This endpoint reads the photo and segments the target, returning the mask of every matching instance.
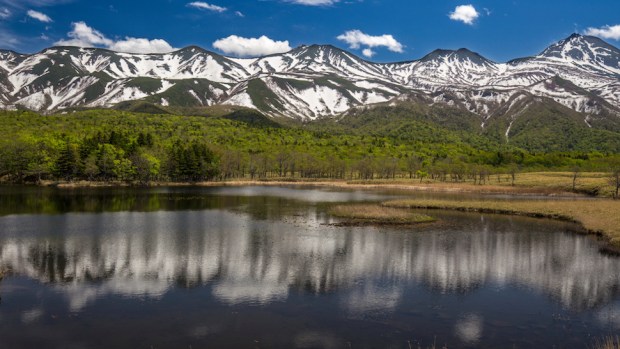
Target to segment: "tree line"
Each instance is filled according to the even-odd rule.
[[[314,130],[301,127],[264,127],[218,118],[146,115],[104,110],[63,115],[45,116],[27,112],[0,112],[0,180],[7,182],[38,182],[44,180],[124,181],[142,183],[157,181],[191,182],[243,178],[254,179],[277,178],[315,178],[361,180],[404,178],[485,184],[491,181],[513,182],[518,171],[561,170],[569,171],[577,166],[582,171],[614,171],[619,155],[596,152],[568,152],[534,153],[506,145],[472,144],[456,136],[446,137],[443,130],[436,139],[428,135],[418,138],[413,130],[407,137],[324,130]]]

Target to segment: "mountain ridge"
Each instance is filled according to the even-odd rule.
[[[395,103],[412,93],[423,93],[427,103],[451,103],[479,116],[482,125],[499,110],[506,109],[514,98],[525,93],[542,98],[548,98],[583,115],[584,125],[591,127],[587,119],[599,115],[620,120],[620,50],[599,38],[574,34],[555,43],[536,55],[498,63],[466,48],[454,50],[437,49],[417,60],[388,63],[375,63],[332,45],[301,45],[288,52],[253,58],[232,58],[192,45],[166,54],[142,54],[120,53],[106,49],[63,46],[47,48],[37,53],[26,55],[8,50],[0,50],[0,109],[26,108],[42,112],[49,112],[78,107],[111,107],[120,102],[142,100],[162,106],[190,106],[237,105],[258,110],[270,116],[283,116],[306,121],[336,116],[358,107],[366,107],[381,103]],[[573,85],[552,83],[556,77]]]

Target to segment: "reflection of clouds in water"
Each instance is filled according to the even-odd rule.
[[[346,191],[338,190],[331,191],[324,189],[307,189],[301,190],[288,187],[251,187],[228,187],[212,189],[211,193],[215,193],[219,196],[254,196],[279,197],[290,200],[296,200],[305,202],[316,203],[324,202],[328,203],[339,202],[372,201],[380,201],[394,198],[394,196],[384,195],[367,191],[359,190]]]
[[[346,298],[343,303],[343,308],[347,309],[354,315],[359,315],[370,312],[379,312],[392,311],[397,307],[402,295],[402,289],[395,285],[388,287],[383,287],[372,284],[365,284],[364,286],[355,288]]]
[[[217,326],[206,324],[202,324],[193,327],[189,329],[188,334],[190,336],[194,338],[199,339],[204,338],[210,335],[217,333],[221,331],[222,327],[221,325]]]
[[[38,320],[43,316],[44,312],[43,310],[38,308],[35,308],[30,310],[24,311],[21,315],[21,321],[26,324],[30,324],[37,321]]]
[[[483,321],[482,317],[476,314],[468,314],[457,321],[455,328],[455,332],[456,336],[466,343],[473,344],[479,341],[481,337],[483,328]]]
[[[216,284],[213,289],[213,295],[225,303],[232,304],[236,304],[246,302],[255,302],[260,304],[264,304],[279,300],[287,299],[288,293],[288,285],[279,282],[275,280],[263,280],[259,281],[253,280],[235,280]]]
[[[346,288],[351,290],[340,304],[351,313],[395,308],[401,299],[405,282],[420,281],[443,292],[467,291],[488,282],[500,284],[520,283],[554,296],[566,306],[577,308],[591,307],[612,300],[620,286],[620,259],[599,254],[596,244],[584,237],[565,234],[547,234],[543,225],[518,226],[468,219],[459,230],[444,230],[417,234],[376,227],[339,228],[321,225],[321,218],[311,214],[293,222],[253,220],[247,215],[215,210],[139,213],[132,212],[46,216],[40,220],[27,216],[12,216],[7,222],[0,216],[0,231],[6,227],[14,232],[0,242],[0,264],[10,267],[17,273],[54,285],[70,299],[71,310],[77,311],[101,296],[114,294],[160,298],[175,283],[187,286],[213,284],[213,296],[228,304],[247,302],[266,303],[287,298],[291,288],[320,293]],[[364,286],[356,286],[361,279]]]
[[[104,296],[111,295],[122,295],[128,297],[140,297],[159,298],[164,295],[171,285],[164,280],[132,279],[116,278],[106,280],[99,284],[81,283],[73,283],[56,286],[56,290],[66,296],[69,302],[69,307],[71,311],[78,312],[83,309],[86,305]]]
[[[329,333],[321,332],[310,331],[306,331],[298,334],[294,339],[295,347],[298,348],[323,348],[327,349],[336,348],[342,348],[343,341],[340,339]]]
[[[598,321],[605,326],[609,326],[615,329],[620,330],[620,304],[612,304],[605,307],[598,311],[596,316]]]

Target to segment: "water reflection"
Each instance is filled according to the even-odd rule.
[[[459,319],[455,327],[456,334],[463,342],[473,344],[479,341],[482,334],[483,321],[480,315],[474,314],[469,314],[460,319]]]
[[[129,211],[142,212],[217,209],[225,209],[246,207],[263,216],[269,215],[269,211],[265,211],[265,203],[269,203],[271,208],[285,208],[280,203],[293,201],[309,203],[376,201],[394,198],[394,194],[389,195],[376,192],[353,190],[348,191],[300,187],[200,187],[124,188],[78,188],[70,190],[44,187],[0,186],[0,215],[43,213],[48,214],[62,214],[68,212],[114,212]]]
[[[305,207],[305,214],[285,215],[276,220],[258,220],[244,210],[225,210],[133,212],[51,215],[14,215],[0,218],[0,266],[53,286],[68,299],[71,311],[79,311],[96,300],[108,295],[135,296],[159,298],[172,288],[209,285],[213,296],[227,304],[251,303],[264,304],[284,300],[294,291],[322,294],[342,291],[340,306],[353,316],[378,310],[390,311],[402,303],[407,284],[422,283],[438,293],[468,293],[485,284],[500,287],[517,284],[542,292],[573,309],[584,309],[607,303],[617,297],[620,284],[620,263],[618,259],[599,254],[596,244],[588,238],[565,233],[561,225],[526,219],[492,218],[455,214],[443,217],[445,224],[428,228],[420,232],[372,227],[336,227],[325,225],[329,218],[318,207]],[[454,331],[466,341],[475,341],[480,335],[480,318],[473,314],[464,318]],[[23,319],[36,319],[38,313],[34,310]],[[307,335],[301,341],[312,342]]]

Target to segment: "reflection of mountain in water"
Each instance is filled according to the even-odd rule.
[[[503,284],[518,283],[544,292],[556,298],[566,306],[577,308],[591,307],[612,300],[620,285],[620,260],[602,255],[588,238],[550,231],[561,230],[556,225],[530,220],[493,219],[480,221],[471,216],[461,216],[458,229],[444,227],[421,233],[393,231],[370,227],[340,228],[322,225],[322,215],[311,209],[305,217],[286,217],[279,221],[257,221],[244,214],[218,210],[139,213],[72,214],[49,216],[8,216],[0,219],[0,266],[10,267],[14,272],[54,285],[67,294],[73,310],[79,310],[90,301],[107,294],[161,296],[171,287],[209,284],[215,297],[226,303],[251,302],[263,303],[286,298],[291,288],[319,293],[354,287],[359,280],[367,280],[364,286],[349,293],[343,306],[352,311],[395,307],[403,296],[405,283],[419,281],[440,292],[468,292],[485,283]]]

